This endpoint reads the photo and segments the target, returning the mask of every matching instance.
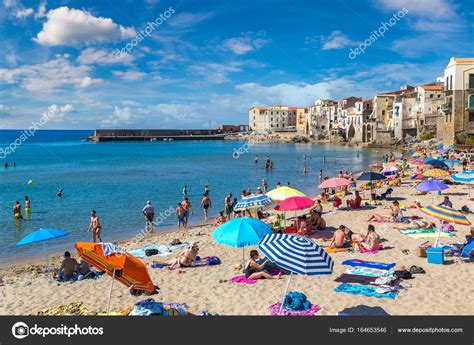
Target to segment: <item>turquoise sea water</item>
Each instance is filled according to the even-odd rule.
[[[86,241],[91,238],[87,231],[90,210],[95,209],[101,219],[104,241],[133,237],[145,227],[141,210],[147,200],[151,200],[155,208],[155,216],[163,215],[161,223],[156,229],[168,229],[175,226],[175,216],[166,217],[182,198],[182,186],[186,184],[195,213],[190,219],[194,224],[204,220],[199,205],[205,184],[209,185],[213,206],[210,211],[212,217],[222,210],[224,197],[231,191],[238,198],[243,189],[250,188],[255,191],[264,177],[272,189],[279,180],[283,184],[290,180],[292,186],[310,195],[317,193],[318,175],[319,169],[323,169],[326,176],[333,176],[340,170],[358,171],[366,169],[369,163],[379,160],[383,152],[378,153],[374,150],[322,145],[276,143],[261,143],[250,146],[248,152],[235,159],[233,153],[245,142],[210,141],[95,143],[82,141],[91,131],[38,131],[34,137],[16,147],[15,152],[0,160],[1,165],[6,161],[11,165],[8,169],[0,168],[0,263],[6,263],[41,254],[42,245],[34,245],[18,248],[15,243],[34,230],[44,227],[60,228],[69,232],[70,236],[47,242],[48,250],[57,251],[69,247],[76,241]],[[23,204],[24,195],[29,195],[32,206],[31,217],[15,225],[12,208],[17,199]],[[4,149],[20,135],[20,131],[0,130],[0,149]],[[264,172],[264,160],[268,153],[275,164],[272,172]],[[303,155],[307,156],[308,175],[303,174]],[[60,200],[56,194],[61,187],[65,190]],[[255,154],[259,155],[260,163],[256,165],[254,161]],[[33,186],[27,183],[33,179]]]

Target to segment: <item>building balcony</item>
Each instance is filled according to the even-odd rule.
[[[452,103],[443,103],[441,106],[441,111],[445,113],[451,113],[452,111]]]
[[[444,92],[445,96],[449,96],[453,94],[453,90],[444,90]]]

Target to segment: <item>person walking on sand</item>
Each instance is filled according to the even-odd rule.
[[[201,201],[201,206],[203,210],[204,214],[205,222],[209,221],[208,220],[208,212],[210,207],[212,207],[212,205],[210,197],[209,197],[207,193],[203,194],[203,197]]]
[[[190,213],[193,214],[193,209],[191,204],[189,201],[188,197],[184,197],[184,199],[181,203],[182,206],[184,210],[184,225],[185,229],[187,227],[190,214]]]
[[[16,201],[15,206],[14,204],[13,211],[15,220],[21,220],[22,218],[21,209],[21,205],[19,201]]]
[[[144,215],[146,223],[146,231],[153,231],[154,212],[154,208],[149,200],[147,202],[143,209],[142,208],[142,212]]]
[[[182,208],[182,203],[178,203],[178,205],[175,211],[178,221],[178,232],[181,228],[181,223],[183,226],[184,229],[185,227],[185,221],[184,223],[185,217],[184,218],[185,211],[183,207]]]
[[[231,218],[232,208],[232,193],[229,193],[225,198],[224,202],[225,204],[225,215],[228,222]]]
[[[98,238],[99,242],[102,242],[101,235],[101,224],[98,216],[97,215],[95,210],[92,210],[90,216],[90,224],[88,230],[88,232],[92,232],[92,239],[94,243],[98,241],[97,240]]]

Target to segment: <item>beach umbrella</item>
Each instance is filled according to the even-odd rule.
[[[443,149],[444,144],[439,144],[437,147],[438,151],[439,150]]]
[[[373,200],[375,200],[376,195],[375,195],[373,186],[372,182],[374,181],[383,180],[387,178],[383,175],[378,173],[372,172],[364,172],[356,179],[362,181],[367,181],[371,182],[370,189],[371,187],[371,195]]]
[[[449,172],[446,171],[441,169],[432,169],[423,173],[423,176],[428,177],[432,177],[438,179],[442,179],[446,178],[450,176]]]
[[[456,149],[456,145],[450,145],[445,148],[448,150]]]
[[[448,166],[443,162],[439,160],[433,159],[429,161],[426,163],[436,168],[448,168]]]
[[[439,191],[444,190],[449,188],[447,185],[437,180],[429,180],[423,182],[416,186],[416,190],[423,192]]]
[[[290,187],[284,186],[273,189],[265,195],[276,201],[281,201],[294,196],[306,196],[305,194],[300,191]]]
[[[474,173],[466,172],[461,172],[463,173],[459,173],[451,175],[451,179],[455,182],[460,183],[473,183],[474,181]]]
[[[319,188],[323,189],[330,188],[337,188],[350,185],[353,183],[351,181],[343,178],[339,178],[335,177],[337,178],[331,178],[326,180],[319,185]]]
[[[424,162],[427,163],[431,161],[436,160],[436,159],[432,157],[428,157],[424,159]]]
[[[424,166],[428,165],[423,161],[419,160],[413,160],[409,162],[409,165],[414,166]]]
[[[46,260],[46,264],[48,269],[48,277],[50,272],[49,265],[49,261],[46,249],[45,241],[51,240],[69,235],[69,233],[59,229],[49,228],[42,228],[37,230],[21,239],[15,246],[22,246],[37,243],[42,243],[44,255]]]
[[[426,214],[434,217],[438,219],[453,223],[467,226],[471,224],[469,220],[459,211],[451,208],[439,205],[433,205],[423,207],[419,210]],[[438,236],[434,244],[434,247],[440,247],[440,238],[441,230],[438,231]]]
[[[416,174],[410,177],[410,179],[422,179],[424,178],[423,174],[419,173],[417,174]]]
[[[216,243],[221,244],[225,244],[229,246],[238,248],[242,247],[243,261],[245,263],[244,247],[246,246],[257,245],[264,236],[273,232],[270,226],[258,219],[241,217],[243,218],[235,218],[217,227],[212,233],[212,235]]]
[[[285,211],[298,210],[305,209],[314,205],[315,203],[316,202],[312,199],[304,196],[297,196],[295,197],[291,197],[284,200],[279,203],[274,209],[280,211]]]
[[[282,268],[290,271],[290,276],[284,293],[282,302],[279,313],[280,314],[283,307],[285,297],[288,291],[293,273],[303,275],[318,275],[331,274],[334,264],[332,258],[325,252],[323,248],[315,243],[311,239],[304,237],[295,235],[283,234],[270,234],[263,237],[259,244],[259,248],[270,261]]]
[[[451,167],[455,165],[459,165],[462,164],[461,161],[457,160],[445,160],[444,162],[447,166]]]
[[[395,165],[391,165],[386,167],[380,172],[385,175],[390,175],[394,174],[400,170],[401,169],[397,166]]]
[[[235,205],[234,210],[238,211],[245,210],[252,208],[256,208],[261,207],[274,202],[273,199],[264,194],[251,194],[250,196],[243,198]]]
[[[76,242],[75,247],[80,257],[89,264],[102,272],[106,272],[112,278],[107,305],[107,315],[110,310],[110,303],[114,280],[117,280],[128,288],[149,292],[151,293],[155,291],[155,287],[151,279],[146,266],[143,262],[134,256],[111,243]]]

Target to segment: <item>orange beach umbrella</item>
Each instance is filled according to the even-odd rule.
[[[107,312],[109,311],[110,305],[110,299],[114,280],[117,280],[127,287],[130,287],[136,290],[146,291],[151,293],[156,289],[149,275],[147,268],[143,262],[129,253],[122,250],[111,243],[76,242],[75,246],[80,257],[85,261],[100,271],[105,272],[112,278],[108,302]]]

